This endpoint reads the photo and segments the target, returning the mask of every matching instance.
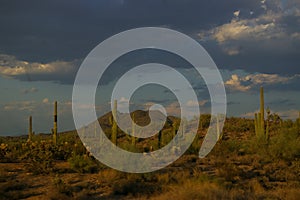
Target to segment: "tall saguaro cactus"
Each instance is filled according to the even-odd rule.
[[[221,121],[220,116],[221,118],[220,114],[217,114],[216,117],[216,129],[218,140],[222,140],[223,136],[223,132],[221,132],[220,127],[220,119]]]
[[[117,100],[114,100],[114,104],[112,112],[112,117],[111,115],[110,121],[112,126],[111,139],[113,144],[117,145],[117,128],[118,130],[117,123]],[[114,119],[115,116],[115,121]]]
[[[134,145],[135,147],[136,143],[136,139],[135,134],[136,125],[134,119],[135,121],[135,113],[133,113],[132,116],[132,132],[131,137],[132,135],[131,140],[132,145]]]
[[[53,141],[56,146],[57,143],[57,117],[58,119],[57,114],[57,101],[55,101],[54,106],[54,122],[52,131],[53,137]]]
[[[264,109],[264,90],[262,86],[260,89],[260,111],[259,113],[255,113],[255,117],[254,121],[255,125],[255,132],[257,137],[259,138],[264,137],[262,138],[268,139],[269,135],[269,125],[268,122],[266,128],[265,128]]]
[[[33,133],[32,129],[33,131],[32,126],[32,116],[30,116],[29,119],[29,126],[28,139],[30,141],[32,141]]]
[[[260,124],[261,122],[261,127],[263,130],[262,134],[263,132],[264,134],[264,126],[265,128],[264,121],[265,120],[264,113],[265,112],[264,105],[264,90],[262,86],[260,89],[260,109],[261,119],[259,120],[261,120]]]
[[[159,150],[162,146],[163,141],[162,140],[163,135],[161,134],[163,134],[162,131],[163,130],[160,130],[158,136],[158,148]]]
[[[179,126],[177,121],[174,121],[172,124],[172,138],[175,138],[178,131],[178,128]]]

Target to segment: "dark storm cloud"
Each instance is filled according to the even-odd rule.
[[[131,28],[150,26],[163,26],[178,30],[199,40],[198,33],[213,30],[217,27],[221,27],[225,24],[230,24],[232,19],[245,20],[256,20],[267,13],[262,6],[261,1],[245,0],[235,0],[227,1],[213,0],[209,1],[189,0],[184,1],[180,0],[95,0],[88,1],[80,0],[67,1],[55,0],[40,1],[36,0],[21,1],[11,0],[2,2],[0,9],[0,54],[14,55],[18,60],[31,62],[48,63],[58,60],[69,62],[86,57],[91,50],[102,41],[112,35]],[[233,70],[240,69],[250,72],[288,74],[299,73],[299,54],[300,42],[290,38],[292,37],[278,38],[274,37],[263,41],[258,41],[248,37],[233,38],[224,45],[214,40],[200,41],[210,54],[220,68]],[[299,31],[299,17],[287,8],[282,17],[275,18],[288,37]],[[52,80],[64,83],[72,83],[78,68],[77,64],[69,73],[29,75],[31,80]],[[169,58],[157,54],[155,59],[167,63],[175,63]],[[142,55],[135,59],[131,58],[131,64],[141,64],[149,59],[138,60],[146,55]],[[269,9],[273,9],[278,12],[278,2],[266,6]],[[27,80],[28,76],[22,75],[15,78]],[[124,68],[124,63],[116,63],[120,68]],[[240,11],[238,16],[234,16],[234,11]],[[108,74],[107,82],[113,78]],[[123,58],[125,64],[130,62]],[[182,67],[180,63],[174,67]]]
[[[200,32],[199,37],[201,38],[201,42],[212,56],[219,67],[229,69],[242,69],[249,72],[274,73],[285,75],[300,74],[299,66],[300,56],[299,50],[300,46],[300,5],[299,1],[293,0],[288,0],[294,6],[282,6],[282,1],[275,0],[273,1],[268,1],[266,11],[257,16],[245,17],[233,17],[232,20],[220,26],[215,26],[208,30]]]
[[[187,33],[192,33],[209,27],[227,22],[232,16],[232,12],[237,9],[248,9],[254,10],[258,7],[258,3],[248,0],[243,2],[236,0],[230,2],[215,0],[209,1],[189,0],[185,1],[177,0],[96,0],[89,1],[79,0],[66,1],[54,0],[49,0],[41,1],[35,0],[21,1],[12,0],[3,2],[0,7],[0,24],[1,28],[0,37],[0,53],[18,56],[19,59],[37,62],[49,62],[55,60],[71,60],[85,57],[91,49],[106,38],[121,31],[136,27],[147,26],[168,26]]]

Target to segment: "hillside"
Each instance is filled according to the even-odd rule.
[[[75,131],[59,133],[58,145],[53,145],[51,135],[35,135],[32,141],[26,141],[27,137],[9,137],[1,138],[0,166],[0,199],[135,199],[168,199],[172,198],[181,199],[298,199],[300,189],[300,121],[283,120],[279,123],[270,120],[270,137],[266,140],[255,136],[254,121],[250,119],[236,118],[227,118],[224,128],[223,136],[209,155],[203,159],[198,158],[198,152],[206,132],[210,117],[209,115],[202,115],[200,121],[201,126],[193,143],[186,153],[178,160],[166,168],[151,173],[139,174],[123,173],[109,168],[95,160],[84,147]],[[126,150],[136,152],[145,152],[157,149],[160,138],[156,135],[148,139],[138,139],[134,145],[131,138],[118,130],[117,139],[118,145]],[[169,142],[172,138],[172,123],[168,123],[162,132],[161,145]],[[109,119],[112,113],[108,113],[99,119],[100,124],[105,127],[107,136],[111,137],[112,128]],[[145,111],[134,111],[139,123],[148,123],[149,119]],[[173,123],[177,118],[168,117]],[[150,145],[154,149],[149,149]]]

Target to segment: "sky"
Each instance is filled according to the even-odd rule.
[[[259,87],[265,87],[265,105],[283,118],[297,119],[300,105],[300,0],[212,0],[208,1],[190,0],[75,0],[45,0],[41,1],[35,0],[20,1],[14,0],[2,0],[0,9],[0,135],[19,135],[27,133],[29,116],[33,115],[33,125],[36,133],[49,133],[52,127],[53,113],[53,102],[58,100],[59,110],[59,131],[75,129],[72,114],[72,89],[76,74],[84,58],[101,42],[113,35],[129,29],[143,27],[160,27],[169,28],[186,34],[201,44],[213,59],[220,70],[227,93],[227,116],[252,117],[259,108]],[[199,81],[200,77],[191,75],[189,63],[167,52],[146,50],[125,55],[113,63],[101,83],[102,89],[97,90],[96,99],[97,104],[96,109],[99,117],[109,109],[109,93],[116,82],[117,77],[134,66],[153,61],[169,65],[184,73],[188,73],[198,96],[198,103],[186,99],[186,106],[193,110],[193,106],[199,105],[203,112],[210,112],[210,98],[203,81]],[[165,88],[154,86],[141,89],[130,99],[123,98],[119,106],[122,107],[122,102],[132,102],[132,109],[144,109],[152,103],[161,103],[171,115],[178,112],[178,107],[175,96]],[[168,71],[161,72],[168,79]],[[163,94],[158,97],[153,94]]]

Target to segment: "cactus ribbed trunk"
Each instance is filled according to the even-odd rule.
[[[255,127],[255,133],[258,138],[259,129],[258,126],[259,123],[258,122],[258,115],[259,114],[255,113],[254,123]]]
[[[220,125],[220,116],[218,113],[216,116],[216,128],[217,132],[218,140],[222,140],[223,136],[222,132],[221,134]]]
[[[178,131],[178,123],[175,121],[172,125],[172,138],[176,138],[175,137]]]
[[[260,111],[259,113],[255,113],[255,120],[254,118],[255,130],[256,136],[259,138],[265,138],[267,141],[269,137],[269,124],[267,120],[267,125],[265,128],[265,123],[264,114],[265,110],[264,109],[264,90],[262,86],[260,89]]]
[[[261,113],[258,113],[258,136],[262,135],[264,130],[263,129],[261,125]]]
[[[162,145],[162,130],[160,130],[158,136],[158,149],[160,149]]]
[[[112,112],[112,119],[111,117],[112,128],[111,139],[113,144],[117,145],[117,100],[114,100],[114,104]],[[114,118],[115,116],[115,120]]]
[[[135,127],[136,125],[134,119],[135,121],[135,115],[133,112],[132,119],[132,132],[131,137],[132,135],[131,140],[132,138],[131,142],[133,146],[134,145],[135,147],[136,143],[135,131]]]
[[[32,141],[33,132],[31,131],[33,130],[32,127],[32,116],[30,116],[29,119],[29,126],[28,139],[30,141]]]
[[[58,119],[57,114],[57,101],[55,101],[54,106],[54,117],[53,132],[53,141],[56,146],[57,143],[57,117]]]
[[[264,117],[265,108],[264,110],[264,90],[262,86],[260,89],[260,108],[261,120],[260,118],[261,122],[262,133],[263,135],[265,131],[264,130],[265,125],[264,122],[265,118]]]
[[[182,124],[181,133],[181,137],[184,137],[185,131],[186,133],[187,123],[187,119],[183,119]]]
[[[97,126],[96,122],[98,121],[95,121],[94,126],[94,138],[98,137],[97,136]]]

